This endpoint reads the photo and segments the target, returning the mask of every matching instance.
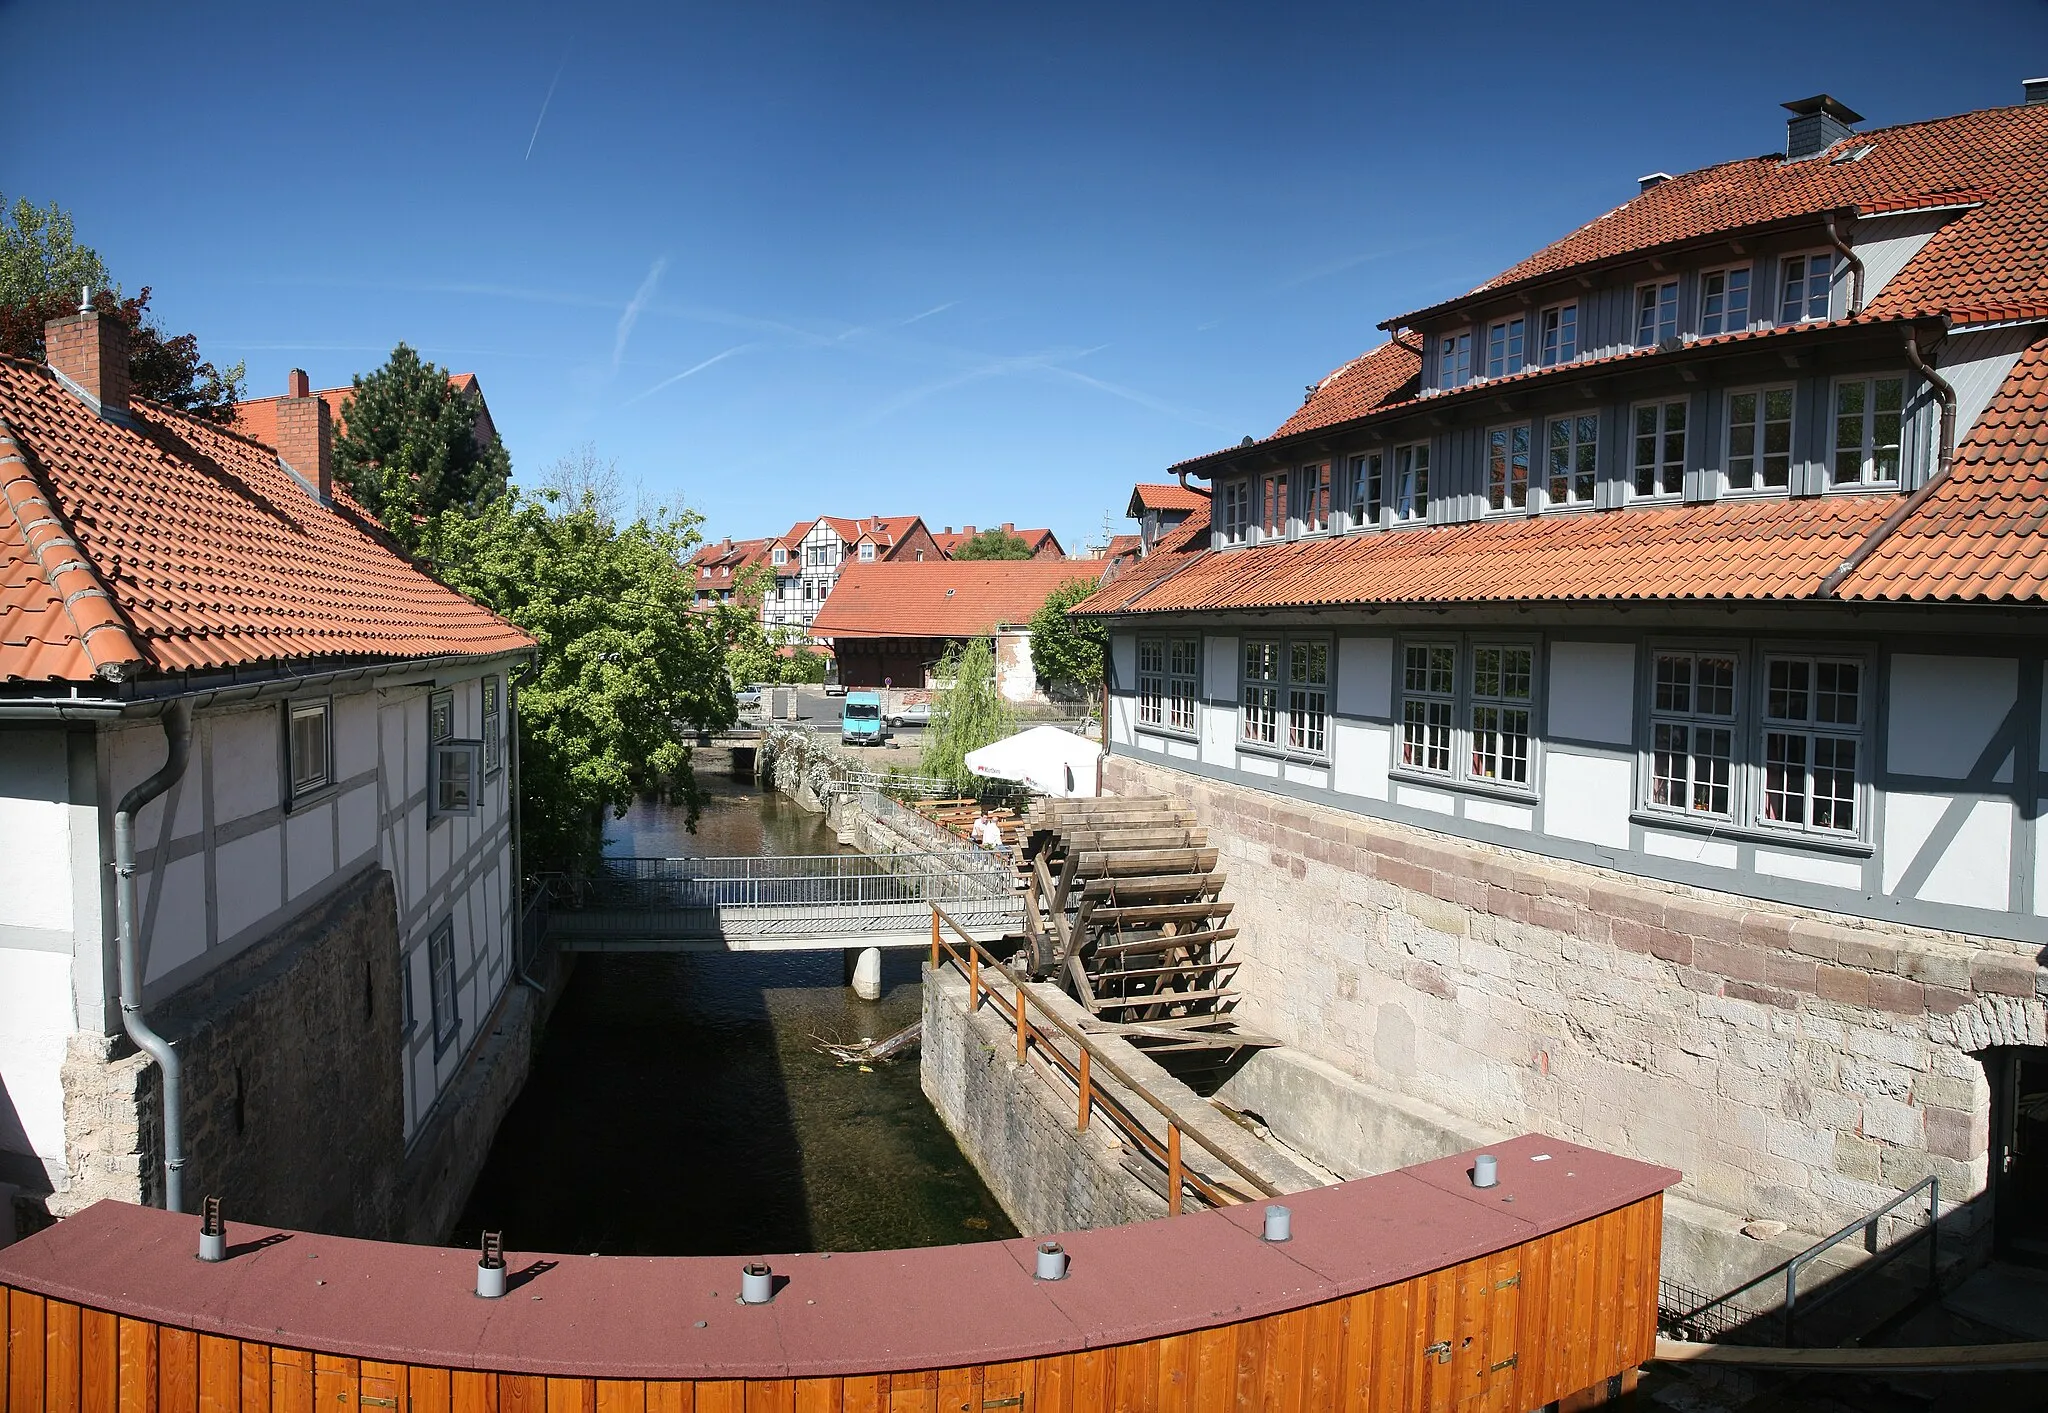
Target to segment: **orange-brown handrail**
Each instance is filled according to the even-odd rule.
[[[1088,1036],[1038,1002],[1038,1016],[1079,1048],[1078,1063],[1046,1038],[1040,1023],[1030,1018],[1031,999],[1025,981],[966,932],[938,905],[932,904],[931,963],[934,972],[949,959],[970,985],[970,1011],[979,1009],[984,996],[1015,1028],[1017,1062],[1027,1063],[1032,1044],[1077,1086],[1076,1132],[1087,1130],[1092,1109],[1100,1107],[1118,1132],[1166,1168],[1169,1215],[1181,1213],[1184,1186],[1213,1207],[1239,1204],[1245,1199],[1186,1168],[1181,1159],[1182,1133],[1263,1196],[1279,1196],[1280,1190],[1196,1132],[1184,1128],[1171,1109],[1107,1055],[1098,1052]],[[1124,1104],[1095,1085],[1092,1069],[1098,1065],[1152,1108],[1166,1122],[1166,1140],[1163,1145]],[[1014,991],[1014,999],[1007,999],[981,977],[984,968],[993,968]],[[942,923],[966,945],[964,954],[942,935]]]

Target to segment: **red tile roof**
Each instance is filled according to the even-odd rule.
[[[1012,527],[1005,532],[1024,540],[1032,555],[1037,556],[1049,549],[1057,554],[1058,546],[1052,531],[1046,528],[1021,529]],[[976,534],[1004,527],[992,526],[977,531],[970,528],[961,531],[945,530],[929,532],[945,556],[951,557]]]
[[[1098,580],[1104,561],[1029,560],[1007,561],[908,561],[847,564],[810,630],[822,637],[903,637],[962,638],[983,635],[998,625],[1026,623],[1056,587],[1073,579]]]
[[[1855,134],[1816,157],[1792,163],[1772,154],[1705,168],[1666,180],[1521,261],[1468,295],[1388,322],[1406,324],[1454,309],[1468,298],[1550,279],[1572,270],[1757,227],[1851,209],[1864,217],[1931,206],[1973,205],[1977,207],[1945,226],[1870,305],[1872,315],[1897,318],[1950,314],[1974,320],[2005,310],[2048,311],[2048,104],[1984,110]],[[1854,160],[1835,160],[1866,146],[1870,151]]]
[[[1191,511],[1207,504],[1207,492],[1191,488],[1185,488],[1177,483],[1139,483],[1134,487],[1129,514],[1134,518],[1144,510],[1174,510]]]
[[[394,659],[508,652],[532,646],[525,633],[415,569],[386,542],[370,517],[338,490],[328,508],[279,465],[271,448],[169,409],[137,400],[133,428],[102,419],[39,366],[0,358],[0,415],[17,456],[0,451],[0,679],[86,681],[132,662],[139,670],[168,672],[309,659]],[[51,526],[38,501],[58,513]]]
[[[1272,434],[1276,438],[1356,419],[1415,398],[1419,391],[1420,354],[1408,344],[1390,341],[1356,358],[1323,378],[1298,410]]]

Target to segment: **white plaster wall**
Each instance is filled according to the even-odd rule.
[[[1388,797],[1393,734],[1389,727],[1376,723],[1353,721],[1340,717],[1332,722],[1332,750],[1333,788],[1342,793],[1381,800]]]
[[[1236,659],[1238,640],[1233,636],[1210,636],[1205,641],[1206,662],[1203,689],[1201,759],[1211,765],[1233,766],[1236,761],[1237,712],[1236,707]]]
[[[274,824],[245,837],[218,844],[215,850],[215,881],[218,915],[218,935],[220,943],[229,943],[237,935],[277,910],[282,903],[281,829]]]
[[[1633,738],[1635,694],[1635,650],[1632,644],[1556,641],[1549,645],[1548,735],[1628,747]]]
[[[1886,799],[1886,825],[1883,852],[1883,889],[1888,895],[1899,891],[1910,870],[1930,848],[1940,852],[1924,882],[1911,895],[1920,900],[2005,911],[2008,903],[2013,812],[2009,801],[1988,798],[1956,806],[1967,812],[1947,846],[1936,835],[1954,802],[1948,796],[1893,792]]]
[[[213,809],[216,826],[278,808],[282,800],[280,762],[283,750],[283,716],[278,706],[203,716],[203,729],[210,738],[214,796]]]
[[[1967,778],[2017,700],[2018,662],[2012,659],[1895,654],[1892,658],[1886,768],[1894,773],[1961,781]],[[2012,752],[2008,750],[1996,778],[2001,782],[2011,781]]]
[[[36,731],[0,735],[0,839],[7,842],[0,850],[0,925],[68,932],[73,925],[73,883],[65,733]]]
[[[150,925],[143,947],[145,984],[154,983],[178,968],[200,959],[208,945],[205,909],[205,860],[203,854],[193,854],[170,862],[155,879],[153,899],[138,889],[138,900]]]
[[[60,1071],[72,1025],[71,958],[64,953],[0,948],[0,1149],[35,1154],[54,1179],[65,1172],[63,1107]]]
[[[1389,717],[1391,712],[1391,638],[1381,637],[1344,637],[1337,643],[1336,711],[1341,716]]]
[[[1544,752],[1545,832],[1555,836],[1626,849],[1631,842],[1630,813],[1633,800],[1634,761],[1624,758],[1586,755],[1555,744]]]
[[[1127,633],[1117,633],[1110,636],[1110,650],[1113,684],[1110,702],[1110,719],[1111,741],[1128,745],[1133,739],[1136,679],[1136,637]]]

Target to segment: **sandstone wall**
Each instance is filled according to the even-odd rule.
[[[1373,1086],[1433,1105],[1485,1130],[1538,1129],[1681,1169],[1682,1196],[1741,1217],[1777,1219],[1809,1232],[1828,1232],[1934,1172],[1950,1209],[1985,1191],[1989,1089],[1977,1052],[1994,1044],[2043,1043],[2045,973],[2023,944],[1874,923],[1659,883],[1376,821],[1118,756],[1106,766],[1111,794],[1168,794],[1197,811],[1229,869],[1247,1022]],[[1979,1201],[1956,1220],[1974,1228],[1986,1216]]]

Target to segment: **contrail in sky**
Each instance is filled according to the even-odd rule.
[[[622,403],[621,407],[632,405],[672,385],[695,375],[731,357],[759,346],[758,342],[750,342],[726,349],[677,374],[672,375]]]
[[[530,160],[531,154],[555,88],[566,64],[566,55],[558,67],[545,96],[531,136],[524,160]]]
[[[612,363],[615,374],[621,365],[628,341],[639,317],[653,298],[666,264],[666,256],[661,256],[654,261],[648,273],[619,318],[616,328],[615,348]]]

